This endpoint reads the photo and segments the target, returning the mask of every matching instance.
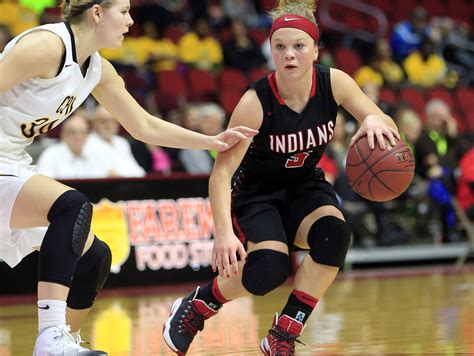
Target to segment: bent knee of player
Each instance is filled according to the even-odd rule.
[[[348,223],[336,216],[329,215],[321,218],[314,222],[309,231],[307,239],[309,247],[309,254],[315,263],[341,268],[344,264],[350,242],[350,237],[351,235]]]

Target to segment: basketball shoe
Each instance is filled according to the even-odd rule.
[[[269,334],[261,341],[260,346],[261,351],[267,356],[284,356],[295,355],[295,342],[305,345],[300,341],[296,339],[301,333],[304,327],[302,323],[286,315],[282,315],[279,317],[276,313],[272,327],[269,331]]]
[[[202,300],[196,298],[199,288],[198,288],[185,298],[180,298],[175,301],[172,306],[170,316],[163,326],[163,334],[166,344],[175,352],[179,355],[185,355],[188,350],[190,345],[198,331],[202,331],[204,327],[204,321],[218,313],[218,307],[211,304],[207,304]]]
[[[70,327],[65,325],[57,325],[45,329],[38,335],[34,349],[33,356],[106,356],[108,353],[101,351],[91,350],[84,348],[79,345],[74,337],[70,332]]]

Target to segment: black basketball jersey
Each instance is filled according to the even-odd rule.
[[[336,121],[338,106],[333,97],[330,79],[330,68],[316,64],[313,73],[313,82],[309,101],[301,113],[295,112],[287,106],[279,94],[275,80],[275,74],[272,73],[249,86],[255,90],[263,108],[263,121],[258,134],[254,138],[241,163],[239,171],[243,171],[248,178],[252,177],[259,180],[278,181],[291,181],[304,179],[312,173],[320,159],[328,142],[332,139]]]

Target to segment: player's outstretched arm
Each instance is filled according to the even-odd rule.
[[[218,154],[213,169],[209,182],[209,193],[216,234],[214,244],[212,258],[212,265],[213,271],[218,270],[220,275],[230,277],[231,273],[237,274],[238,270],[237,253],[240,257],[242,261],[246,259],[246,253],[242,244],[234,233],[232,225],[231,214],[231,178],[238,168],[251,142],[250,138],[241,142],[229,150]],[[261,106],[256,94],[254,90],[249,90],[242,98],[235,109],[230,120],[229,127],[233,127],[241,125],[249,127],[257,130],[261,125],[263,114]]]
[[[109,62],[102,58],[102,73],[100,82],[93,92],[94,97],[112,114],[133,137],[139,140],[150,144],[169,147],[189,149],[215,149],[219,151],[223,151],[232,147],[239,142],[255,135],[258,131],[241,126],[231,128],[220,134],[215,136],[209,136],[197,133],[165,121],[151,115],[143,109],[127,91],[123,81]]]
[[[334,98],[338,104],[342,106],[352,114],[358,121],[361,125],[359,129],[353,137],[350,144],[351,146],[362,136],[367,136],[370,148],[374,148],[376,138],[382,150],[385,148],[385,141],[384,136],[388,138],[391,143],[395,146],[395,138],[400,139],[397,127],[394,121],[388,115],[384,114],[380,108],[366,96],[351,77],[342,71],[335,69],[331,69],[331,84]]]

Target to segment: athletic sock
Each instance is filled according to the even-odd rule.
[[[199,288],[198,294],[197,294],[196,298],[202,300],[211,307],[216,310],[220,309],[228,300],[224,298],[220,292],[216,276],[214,279],[204,286]]]
[[[288,300],[282,312],[282,316],[284,314],[294,319],[303,323],[303,326],[311,314],[316,305],[319,300],[304,292],[294,289],[290,295]]]
[[[38,329],[40,333],[45,329],[53,326],[60,325],[66,325],[66,302],[58,300],[38,300],[37,304],[38,306]]]

